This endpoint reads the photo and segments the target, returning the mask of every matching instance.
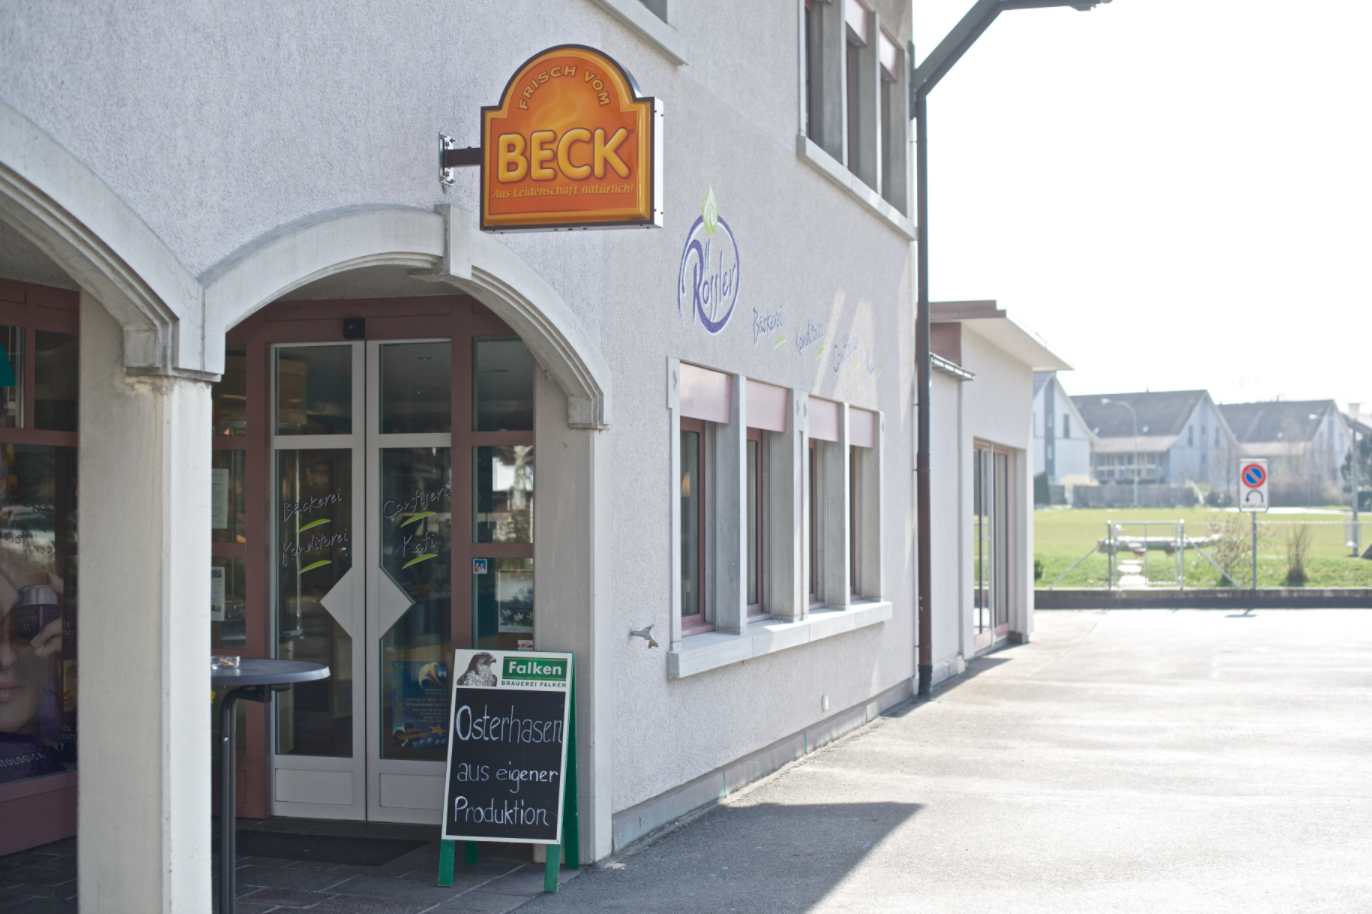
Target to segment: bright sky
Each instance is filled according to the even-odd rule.
[[[1372,34],[1372,4],[1350,0],[1303,2],[1263,0],[1115,0],[1088,13],[1057,9],[1005,12],[929,97],[931,294],[933,301],[994,298],[1076,367],[1062,379],[1073,394],[1207,387],[1221,403],[1273,398],[1359,400],[1372,412],[1372,290],[1365,274],[1372,257],[1372,169],[1367,35]],[[914,0],[917,59],[922,60],[971,6],[973,0]]]

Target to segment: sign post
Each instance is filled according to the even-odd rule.
[[[579,866],[575,768],[574,653],[457,649],[452,669],[464,671],[454,679],[449,719],[449,737],[438,885],[451,886],[458,840],[464,843],[464,863],[476,863],[478,841],[489,841],[547,845],[545,891],[556,892],[561,861],[565,858],[569,869]]]
[[[1252,588],[1256,591],[1258,578],[1257,573],[1258,543],[1256,514],[1268,511],[1268,463],[1266,459],[1245,459],[1240,461],[1240,495],[1239,510],[1250,513],[1252,518]]]

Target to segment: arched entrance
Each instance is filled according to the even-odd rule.
[[[452,372],[450,424],[416,447],[448,447],[451,480],[450,612],[447,634],[457,646],[487,637],[535,643],[539,649],[578,651],[582,732],[582,821],[590,838],[584,853],[602,857],[609,849],[608,732],[608,715],[596,711],[609,692],[596,650],[608,635],[607,563],[596,546],[608,537],[608,462],[603,431],[611,416],[609,371],[574,315],[546,281],[496,239],[474,230],[462,211],[441,205],[436,212],[399,208],[358,208],[320,215],[270,234],[206,274],[206,325],[215,334],[222,327],[257,384],[256,397],[242,394],[261,409],[262,441],[241,441],[241,450],[257,448],[259,473],[252,485],[279,486],[287,445],[302,444],[270,424],[280,406],[282,357],[299,361],[308,353],[285,350],[347,346],[354,368],[350,381],[362,424],[356,459],[357,500],[375,518],[383,510],[383,465],[392,440],[383,416],[386,355],[404,357],[403,347],[444,346]],[[386,758],[397,724],[394,673],[384,679],[382,663],[427,665],[428,655],[383,656],[382,639],[409,612],[414,592],[380,566],[335,593],[355,593],[354,673],[370,671],[353,681],[354,702],[368,701],[366,723],[349,730],[355,743],[346,763],[281,750],[279,721],[258,728],[260,765],[250,764],[246,780],[262,779],[257,814],[306,814],[426,822],[438,805],[427,800],[439,781],[426,758]],[[532,474],[535,464],[537,495],[531,533],[495,532],[490,507],[518,490],[489,487],[496,478]],[[533,412],[512,422],[483,419],[481,387],[493,378],[515,381]],[[279,650],[281,596],[265,566],[255,585],[262,596],[258,637],[246,629],[250,645]],[[507,617],[500,632],[499,608],[536,577],[533,629]],[[382,556],[385,519],[367,527],[373,543],[368,561]],[[221,451],[240,447],[232,435],[215,435],[216,468],[228,469]],[[259,536],[273,537],[273,565],[282,534],[263,513]],[[234,545],[215,545],[216,562],[226,562]],[[486,560],[487,577],[473,573],[473,560]],[[483,634],[483,613],[493,619],[497,630]],[[364,320],[345,332],[344,318]],[[320,777],[325,769],[350,772]],[[318,793],[330,782],[334,795]]]

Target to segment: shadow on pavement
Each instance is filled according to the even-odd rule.
[[[989,655],[974,658],[968,662],[964,673],[937,685],[934,690],[934,699],[953,690],[977,676],[1010,662],[1014,658],[1006,656]],[[918,709],[925,702],[915,696],[901,704],[884,711],[881,716],[888,718],[901,718]]]
[[[723,912],[804,912],[820,901],[859,865],[879,843],[919,811],[920,804],[882,803],[785,804],[765,803],[746,805],[746,801],[721,807],[680,829],[666,834],[642,850],[588,872],[553,895],[538,896],[520,908],[520,912],[617,911],[670,914],[719,914]]]

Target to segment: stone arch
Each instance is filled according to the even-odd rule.
[[[204,274],[206,337],[222,339],[224,332],[270,302],[312,281],[350,270],[383,265],[411,267],[413,277],[450,285],[477,298],[519,333],[542,366],[568,397],[568,424],[575,428],[606,428],[610,418],[610,371],[599,349],[564,300],[536,270],[493,237],[476,229],[469,215],[454,206],[440,205],[433,211],[409,207],[368,206],[329,211],[281,227],[248,244]]]
[[[0,100],[0,217],[57,263],[112,314],[123,329],[123,362],[130,372],[208,378],[203,333],[203,298],[201,285],[141,217],[94,172],[19,112]]]

